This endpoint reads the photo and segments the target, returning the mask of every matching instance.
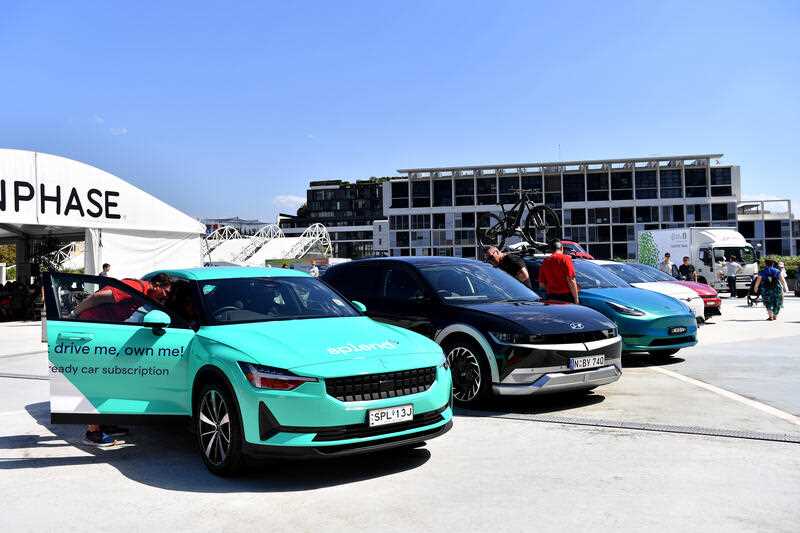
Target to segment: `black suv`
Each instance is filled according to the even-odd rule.
[[[461,403],[475,402],[491,395],[525,395],[572,390],[588,390],[617,380],[621,374],[620,341],[615,324],[601,314],[589,308],[568,304],[546,304],[532,291],[504,272],[478,261],[451,257],[391,257],[359,260],[330,267],[322,279],[349,299],[366,304],[367,315],[377,320],[407,328],[432,338],[442,346],[453,372],[454,398]]]

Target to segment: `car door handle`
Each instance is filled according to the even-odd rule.
[[[60,333],[58,337],[66,340],[81,341],[88,341],[93,339],[94,335],[87,333]]]

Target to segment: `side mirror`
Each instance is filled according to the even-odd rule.
[[[168,327],[171,323],[171,319],[169,315],[160,310],[155,309],[150,311],[143,317],[142,324],[143,326],[152,328],[155,335],[164,335],[164,328]]]
[[[351,302],[354,307],[359,311],[362,313],[366,313],[367,309],[366,305],[361,302],[356,300],[352,300]]]

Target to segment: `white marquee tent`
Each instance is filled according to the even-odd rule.
[[[0,242],[17,243],[19,264],[20,246],[29,241],[53,238],[65,241],[85,241],[85,273],[95,274],[104,262],[111,263],[114,277],[137,277],[155,269],[202,266],[205,226],[193,218],[119,178],[89,165],[62,157],[25,150],[0,149]]]

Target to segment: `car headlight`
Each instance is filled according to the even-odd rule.
[[[539,342],[542,340],[542,336],[536,335],[523,334],[495,331],[488,332],[495,342],[502,344],[529,344]]]
[[[286,370],[266,366],[243,362],[238,363],[248,381],[256,388],[274,390],[292,390],[307,382],[318,382],[317,378],[312,377],[298,376]]]
[[[617,312],[624,315],[633,316],[644,316],[646,313],[638,309],[630,307],[620,304],[613,302],[607,302],[608,306]]]

